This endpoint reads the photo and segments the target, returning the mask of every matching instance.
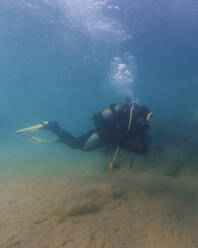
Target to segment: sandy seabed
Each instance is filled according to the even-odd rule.
[[[198,183],[195,177],[183,177],[175,178],[147,172],[139,173],[122,168],[112,171],[108,171],[68,170],[56,175],[34,175],[18,173],[2,176],[0,182],[0,248],[15,248],[19,247],[30,248],[57,248],[61,247],[78,248],[125,248],[129,247],[138,248],[189,248],[198,247],[198,237],[197,233],[198,227],[198,199]]]

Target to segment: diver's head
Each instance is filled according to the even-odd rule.
[[[153,114],[154,113],[150,112],[148,113],[147,113],[146,117],[146,121],[149,122],[151,122],[153,119]]]
[[[148,122],[149,123],[151,122],[153,118],[153,116],[152,112],[149,110],[150,109],[144,106],[136,106],[135,109],[136,122],[139,127],[148,126]]]
[[[144,106],[142,106],[142,113],[144,117],[146,123],[150,123],[153,119],[153,113],[149,110],[150,109]]]

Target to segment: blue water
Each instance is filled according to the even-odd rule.
[[[134,173],[155,171],[158,175],[174,177],[197,175],[198,119],[197,86],[198,78],[197,68],[198,62],[198,2],[194,0],[169,0],[165,1],[127,0],[118,1],[104,0],[99,1],[95,0],[1,0],[0,7],[0,110],[1,122],[0,143],[1,147],[0,156],[0,167],[2,171],[12,173],[17,171],[56,174],[72,168],[77,168],[108,173],[108,163],[113,155],[96,152],[85,153],[81,151],[71,149],[61,144],[40,144],[29,142],[31,135],[17,136],[16,130],[33,125],[46,120],[57,120],[64,129],[77,136],[93,128],[92,116],[97,111],[105,108],[111,104],[124,101],[125,97],[130,96],[136,103],[148,106],[154,114],[154,119],[151,125],[150,135],[153,143],[147,158],[138,155],[133,169]],[[128,166],[130,154],[120,155],[121,171]],[[51,134],[39,131],[36,136],[49,139],[54,137]]]
[[[197,98],[197,64],[198,36],[196,30],[198,19],[198,4],[194,1],[172,1],[164,3],[157,1],[148,2],[126,1],[67,1],[10,1],[12,2],[2,1],[0,13],[1,41],[0,47],[1,51],[0,65],[1,75],[1,136],[3,141],[16,139],[14,130],[45,120],[58,120],[62,126],[70,131],[75,135],[79,135],[93,126],[91,119],[92,115],[97,111],[104,108],[113,102],[121,102],[128,95],[141,104],[147,105],[153,112],[155,116],[152,132],[156,141],[162,143],[169,133],[169,141],[174,143],[176,138],[182,139],[186,134],[187,130],[191,130],[190,125],[196,126]],[[119,64],[124,64],[127,68],[119,69]],[[187,147],[191,146],[189,138],[189,144],[185,143]],[[188,134],[194,136],[194,132]]]

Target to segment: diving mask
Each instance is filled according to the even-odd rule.
[[[146,117],[146,120],[149,122],[153,120],[153,113],[151,112],[149,112]]]

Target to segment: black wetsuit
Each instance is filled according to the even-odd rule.
[[[52,131],[58,138],[58,142],[64,143],[70,147],[74,149],[79,149],[86,150],[84,146],[86,142],[94,133],[98,134],[99,138],[95,144],[90,148],[93,149],[103,146],[110,146],[114,147],[118,146],[122,149],[128,151],[146,155],[147,151],[147,145],[146,138],[149,127],[146,120],[146,115],[150,112],[148,108],[143,106],[139,106],[135,104],[133,106],[132,118],[130,128],[128,131],[130,113],[132,105],[127,104],[119,105],[121,106],[119,111],[116,111],[116,105],[112,103],[109,107],[111,114],[108,118],[104,118],[101,111],[97,113],[93,116],[93,121],[95,125],[95,128],[82,135],[78,137],[75,137],[68,132],[61,129],[57,122],[51,121],[46,125],[44,125],[46,129]]]

